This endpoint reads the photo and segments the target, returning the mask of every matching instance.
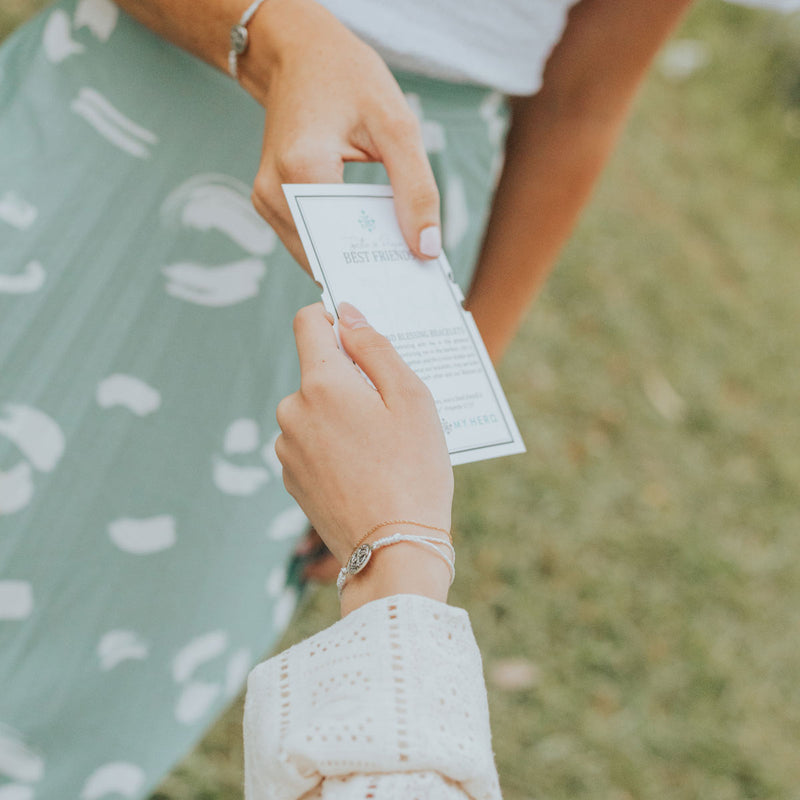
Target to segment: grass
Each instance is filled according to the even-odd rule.
[[[600,800],[795,800],[800,797],[800,488],[800,270],[800,19],[762,14],[708,0],[699,3],[677,36],[706,42],[710,63],[685,81],[669,81],[655,70],[644,87],[627,132],[558,268],[500,372],[528,446],[528,455],[458,468],[455,513],[460,566],[451,600],[469,609],[487,668],[496,755],[506,800],[589,798]],[[159,800],[238,800],[241,796],[240,704],[235,705],[158,790]],[[325,588],[308,597],[284,645],[334,621],[334,592]],[[511,689],[495,669],[510,658],[522,660],[528,669],[526,685]],[[3,4],[0,31],[8,31],[32,7],[30,1]]]

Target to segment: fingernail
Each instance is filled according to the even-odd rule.
[[[419,249],[422,254],[433,258],[439,256],[441,252],[441,234],[439,226],[430,226],[423,229],[420,234]]]
[[[342,325],[351,330],[361,328],[368,327],[368,323],[365,317],[352,304],[345,302],[341,302],[338,307],[339,320]]]

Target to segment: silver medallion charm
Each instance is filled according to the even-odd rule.
[[[243,24],[236,24],[231,28],[230,35],[230,42],[232,51],[239,55],[243,54],[247,48],[248,42],[248,30]]]
[[[347,574],[354,575],[363,570],[371,558],[372,552],[372,547],[368,544],[363,544],[354,550],[349,559],[346,568]]]

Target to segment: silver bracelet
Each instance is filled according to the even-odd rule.
[[[232,26],[230,33],[230,49],[228,57],[228,71],[232,78],[238,80],[238,57],[244,53],[247,49],[249,41],[249,37],[247,26],[250,21],[256,12],[266,0],[254,0],[251,4],[244,12],[238,23]]]
[[[337,578],[337,588],[340,598],[347,580],[364,569],[370,560],[375,550],[403,542],[410,542],[423,545],[443,559],[448,565],[450,572],[450,584],[452,585],[455,575],[455,550],[449,541],[437,537],[419,536],[398,533],[371,543],[361,544],[354,550],[347,562],[341,569]],[[439,549],[440,545],[446,548],[446,553]]]

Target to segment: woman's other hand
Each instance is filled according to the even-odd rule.
[[[284,483],[340,564],[344,563],[361,537],[376,524],[390,520],[410,520],[449,530],[453,490],[453,474],[438,414],[429,391],[384,337],[375,331],[352,305],[340,305],[340,335],[344,348],[374,384],[372,388],[345,353],[338,349],[330,317],[319,303],[299,310],[294,326],[301,369],[301,388],[278,404],[277,418],[282,431],[275,448],[284,469]],[[370,599],[401,592],[424,594],[444,600],[449,586],[449,572],[446,563],[420,546],[399,544],[379,550],[366,570],[350,579],[341,599],[344,614]],[[431,532],[416,527],[391,526],[371,538],[396,532],[424,535]]]
[[[256,209],[267,220],[296,259],[307,268],[305,256],[281,188],[282,183],[341,183],[345,161],[382,161],[393,186],[399,222],[408,246],[418,257],[437,257],[441,248],[439,194],[423,144],[420,125],[389,69],[377,54],[314,0],[267,0],[250,22],[250,47],[240,59],[240,79],[244,87],[267,109],[263,148],[252,197]]]
[[[266,0],[248,23],[249,46],[238,59],[238,76],[242,85],[267,111],[262,151],[253,190],[253,203],[302,266],[309,268],[280,183],[341,183],[345,161],[382,161],[393,186],[399,223],[409,248],[420,258],[438,257],[441,247],[439,195],[422,140],[420,125],[391,73],[378,54],[314,0]],[[116,0],[126,11],[161,36],[227,72],[230,30],[248,6],[249,0]]]

